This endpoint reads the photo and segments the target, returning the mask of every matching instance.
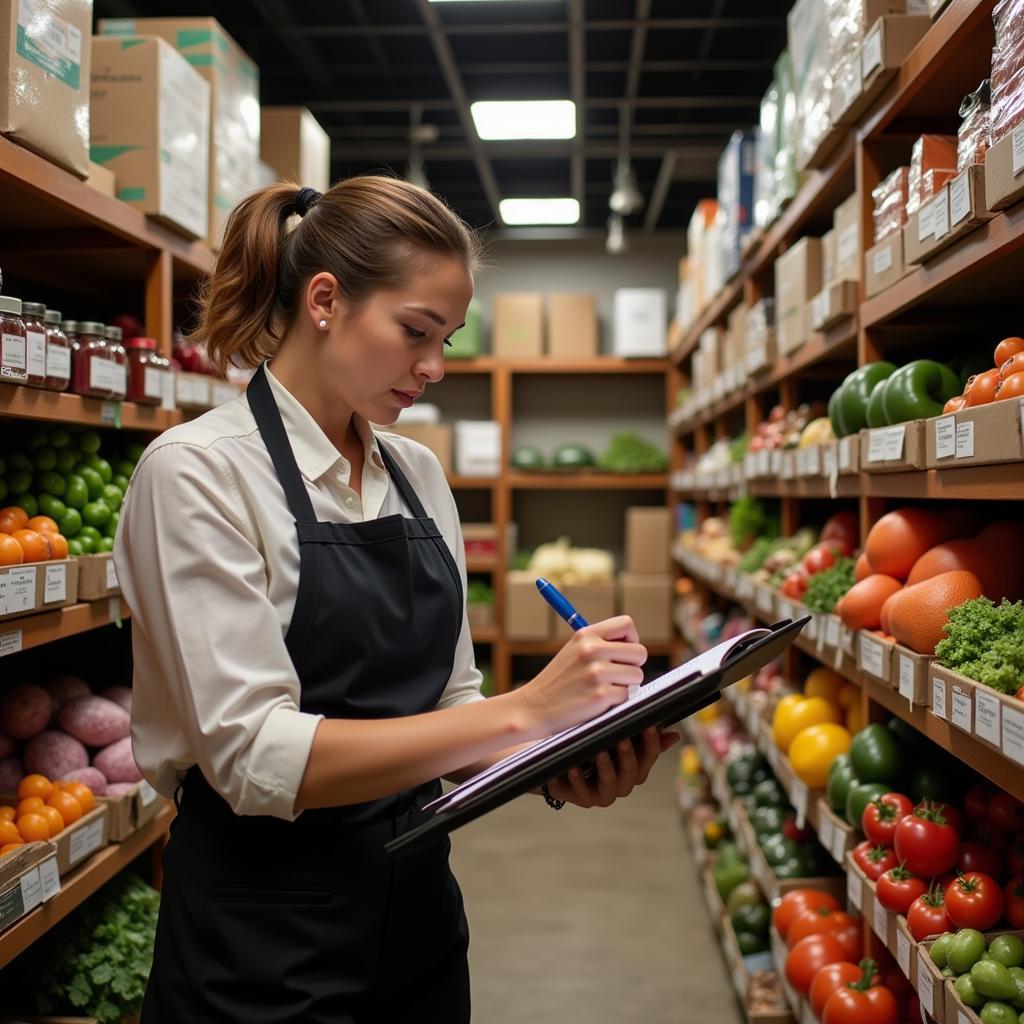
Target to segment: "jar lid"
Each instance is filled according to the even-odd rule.
[[[63,320],[61,323],[61,329],[66,333],[77,333],[79,330],[79,322],[72,320]]]
[[[123,336],[122,329],[119,327],[111,325],[105,328],[105,336],[108,340],[121,342]]]
[[[23,315],[34,316],[40,317],[44,315],[46,309],[45,304],[32,302],[23,302],[22,308]]]
[[[47,309],[44,315],[44,322],[50,324],[61,324],[61,312],[53,309]]]
[[[13,314],[20,316],[22,312],[22,301],[16,297],[0,295],[0,312]]]
[[[145,350],[157,350],[157,341],[153,338],[141,336],[126,339],[125,345],[127,349],[132,350],[136,349]]]
[[[105,327],[102,323],[86,321],[79,323],[79,331],[83,334],[104,336],[105,331]]]

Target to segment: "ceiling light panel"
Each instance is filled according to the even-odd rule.
[[[572,225],[578,223],[580,218],[580,208],[577,200],[569,197],[549,197],[545,198],[508,198],[500,201],[499,208],[501,219],[507,225]]]
[[[546,139],[570,139],[576,136],[576,106],[571,100],[528,100],[524,101],[479,101],[471,104],[471,112],[479,137],[485,140]]]

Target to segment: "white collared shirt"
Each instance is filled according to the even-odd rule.
[[[197,763],[208,781],[239,814],[266,814],[290,820],[320,716],[299,711],[300,684],[284,641],[294,607],[299,578],[299,552],[293,515],[244,395],[193,420],[167,430],[150,445],[136,469],[122,507],[114,552],[117,574],[133,617],[134,691],[131,744],[141,772],[160,793],[170,796],[188,768]],[[357,523],[397,513],[411,515],[385,469],[372,427],[357,416],[354,421],[365,448],[361,496],[349,486],[350,463],[339,453],[308,412],[267,370],[267,376],[318,520]],[[381,436],[457,560],[465,594],[467,568],[457,508],[440,463],[427,448],[403,436],[382,432]],[[450,677],[438,708],[482,698],[464,605],[462,626]]]

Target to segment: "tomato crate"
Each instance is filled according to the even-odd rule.
[[[780,980],[781,987],[787,1002],[793,1015],[798,1021],[801,1017],[803,1001],[797,992],[792,988],[787,979],[785,969],[788,952],[788,948],[785,941],[772,924],[770,931],[770,947],[775,968]]]
[[[79,556],[76,560],[79,566],[78,599],[85,601],[97,600],[122,594],[117,577],[112,554],[103,552],[102,554]]]
[[[841,867],[845,867],[846,854],[854,848],[859,840],[859,833],[835,812],[831,808],[824,796],[818,796],[816,810],[817,818],[817,829],[819,841],[830,853],[833,858]]]
[[[877,898],[876,885],[870,879],[866,879],[864,884],[871,890],[871,915],[868,919],[875,934],[886,948],[894,952],[896,948],[897,928],[897,914],[886,909]]]

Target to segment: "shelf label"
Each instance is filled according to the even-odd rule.
[[[793,619],[795,616],[795,610],[791,604],[787,601],[780,600],[777,607],[778,611],[778,615],[780,619]]]
[[[47,902],[60,891],[59,875],[56,856],[51,856],[42,862],[38,867],[40,880],[42,901]]]
[[[813,641],[817,640],[818,630],[818,625],[817,616],[812,614],[809,621],[805,627],[804,632],[808,640]]]
[[[860,61],[853,59],[844,66],[839,84],[843,101],[843,109],[849,109],[862,92],[862,70]]]
[[[11,569],[7,575],[6,614],[12,614],[33,610],[35,606],[35,599],[37,568],[33,566],[16,569]]]
[[[970,694],[953,684],[952,689],[952,707],[951,720],[952,724],[969,733],[972,732],[972,702]]]
[[[103,837],[104,819],[101,817],[84,827],[77,830],[71,834],[69,846],[69,864],[74,865],[88,855],[101,847]]]
[[[828,317],[829,305],[829,294],[828,287],[813,297],[811,304],[811,314],[812,326],[817,329],[823,326]]]
[[[19,629],[0,633],[0,657],[16,653],[22,651],[22,631]]]
[[[882,248],[875,251],[872,258],[874,275],[880,276],[892,268],[894,264],[893,251],[893,243],[890,242]]]
[[[1012,707],[1006,705],[1003,709],[1002,720],[1002,740],[1001,747],[1004,754],[1019,764],[1024,764],[1024,714]]]
[[[935,234],[935,214],[934,199],[920,205],[918,212],[918,244],[923,243],[929,239],[933,238]]]
[[[840,621],[835,615],[829,615],[826,619],[826,645],[830,647],[839,647],[841,638],[840,631]]]
[[[826,814],[819,812],[818,839],[822,847],[829,851],[831,856],[832,845],[834,841],[835,829],[832,819]]]
[[[1015,177],[1024,172],[1024,123],[1013,130],[1011,137],[1012,139],[1012,173]]]
[[[22,894],[22,887],[19,880],[13,887],[0,895],[0,928],[4,928],[25,915],[25,906]]]
[[[758,610],[765,614],[772,615],[773,607],[773,592],[768,587],[760,586],[757,592],[757,599],[756,603]]]
[[[898,692],[903,697],[912,705],[914,700],[915,680],[914,662],[908,655],[900,654],[899,659]]]
[[[823,475],[830,479],[834,479],[837,473],[838,467],[837,453],[835,445],[827,445],[824,450],[823,459]]]
[[[867,80],[871,72],[882,65],[882,42],[881,37],[882,23],[879,23],[866,38],[863,44],[861,54],[861,70],[863,79]]]
[[[170,411],[176,409],[175,398],[175,380],[173,371],[164,371],[162,380],[161,401],[161,409]]]
[[[927,953],[923,948],[919,946],[918,955],[918,966],[917,989],[923,1009],[930,1015],[934,1015],[934,1003],[933,978],[929,970],[930,959]]]
[[[67,564],[46,566],[44,589],[44,603],[47,604],[67,600]]]
[[[869,440],[868,463],[899,461],[903,456],[906,427],[904,423],[893,427],[873,429],[869,433]]]
[[[949,186],[950,223],[954,227],[971,215],[971,207],[968,172],[965,171],[953,179]]]
[[[22,898],[25,913],[29,912],[42,903],[42,889],[38,866],[34,866],[23,874],[20,879]]]
[[[859,646],[859,668],[878,679],[884,679],[884,649],[881,644],[861,634]]]
[[[120,428],[122,424],[120,403],[115,401],[103,401],[101,404],[100,416],[101,424],[109,426],[114,426]]]
[[[957,459],[973,457],[975,452],[974,445],[974,422],[970,420],[966,420],[956,424],[956,439],[955,454]]]
[[[847,894],[848,902],[857,909],[859,914],[862,904],[863,890],[862,880],[859,873],[851,868],[847,874]]]
[[[897,962],[904,976],[909,980],[911,972],[911,956],[910,937],[901,929],[897,929],[896,941],[897,953]]]
[[[975,721],[974,730],[977,735],[995,746],[1000,747],[1000,703],[995,694],[986,691],[979,687],[975,692]]]
[[[838,451],[838,461],[840,471],[849,470],[852,465],[852,453],[848,438],[844,438],[839,442]]]
[[[873,929],[878,937],[885,943],[887,942],[888,926],[888,913],[885,907],[876,898],[873,908]]]
[[[790,788],[790,800],[796,812],[796,826],[800,829],[805,828],[808,805],[809,790],[807,786],[801,779],[793,779]]]
[[[108,599],[108,616],[113,623],[120,629],[122,624],[121,609],[121,602],[119,596],[113,596]]]
[[[813,446],[807,449],[807,473],[812,476],[817,476],[821,474],[820,451],[819,446]]]
[[[948,192],[945,185],[932,202],[934,222],[934,236],[936,240],[943,238],[950,230],[950,218]]]
[[[107,562],[105,571],[106,575],[106,589],[116,589],[119,585],[113,558],[109,558]]]
[[[937,717],[944,720],[947,718],[946,697],[946,686],[944,681],[937,677],[933,677],[931,681],[932,690],[931,699],[931,709],[933,714]]]
[[[844,866],[847,841],[847,831],[841,826],[834,826],[834,832],[831,847],[831,854],[833,858],[840,866]]]
[[[953,458],[956,453],[956,420],[954,415],[940,417],[934,421],[934,431],[936,454],[936,459]]]

